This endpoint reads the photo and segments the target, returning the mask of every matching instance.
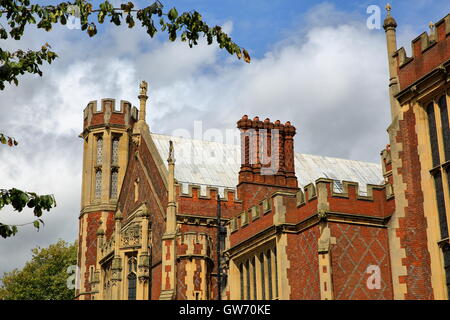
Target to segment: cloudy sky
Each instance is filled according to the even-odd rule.
[[[22,227],[15,237],[0,240],[0,274],[22,266],[31,256],[30,250],[37,246],[43,247],[62,239],[73,241],[77,235],[81,182],[82,142],[78,135],[82,129],[82,110],[90,100],[109,98],[128,100],[137,105],[138,84],[145,79],[150,86],[147,119],[153,132],[168,134],[180,129],[193,130],[194,121],[203,121],[203,129],[214,128],[223,131],[235,128],[235,122],[244,114],[292,122],[298,129],[295,146],[297,152],[374,162],[379,162],[379,153],[388,141],[386,129],[389,123],[389,111],[387,85],[388,80],[384,31],[380,29],[369,30],[366,25],[368,6],[373,4],[381,6],[383,18],[385,1],[249,0],[224,0],[218,1],[196,0],[164,1],[165,8],[177,7],[179,11],[197,9],[210,25],[222,25],[237,43],[247,49],[252,57],[252,63],[248,64],[231,57],[214,45],[201,44],[191,49],[184,43],[166,41],[163,35],[151,40],[142,29],[104,25],[96,37],[90,38],[83,32],[60,26],[48,33],[30,28],[21,41],[2,41],[2,49],[37,49],[47,41],[60,56],[52,65],[43,67],[44,77],[28,75],[20,77],[20,86],[8,85],[0,94],[0,131],[17,139],[21,143],[15,148],[0,147],[0,188],[16,187],[44,194],[53,193],[59,206],[44,216],[46,225],[38,232],[31,226]],[[393,14],[398,23],[398,43],[410,52],[410,41],[429,27],[427,23],[443,18],[450,10],[450,3],[440,0],[392,0]],[[25,223],[34,220],[30,212],[14,213],[5,208],[0,213],[2,223]],[[150,2],[138,1],[140,7]]]

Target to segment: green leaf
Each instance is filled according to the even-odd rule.
[[[178,17],[178,13],[175,7],[174,7],[169,11],[168,16],[168,18],[173,21],[174,20]]]

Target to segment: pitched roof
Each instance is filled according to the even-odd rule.
[[[190,139],[151,133],[152,138],[162,158],[167,166],[166,160],[169,152],[169,141],[173,140],[175,157],[175,177],[183,186],[183,191],[187,190],[187,184],[196,184],[202,186],[201,193],[203,194],[206,186],[213,186],[218,187],[220,192],[225,188],[235,188],[238,182],[238,173],[241,165],[240,146],[215,142]],[[300,186],[302,187],[320,178],[326,178],[338,181],[347,181],[358,182],[360,187],[360,193],[365,194],[367,184],[383,184],[382,170],[380,164],[329,157],[295,153],[295,165],[296,175]],[[334,186],[335,190],[340,192],[341,184],[337,182]]]

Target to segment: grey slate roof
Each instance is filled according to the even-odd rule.
[[[173,140],[175,157],[175,177],[183,186],[183,192],[187,191],[187,184],[196,184],[202,186],[200,193],[204,194],[207,186],[214,186],[219,188],[219,192],[223,193],[223,188],[235,188],[238,182],[238,174],[241,162],[240,155],[240,146],[207,141],[189,139],[151,133],[152,138],[166,166],[169,149],[169,140]],[[296,175],[300,186],[302,187],[320,178],[326,178],[338,181],[346,181],[359,182],[360,194],[366,194],[366,184],[383,184],[382,168],[379,164],[337,158],[295,153],[295,165]],[[340,183],[336,182],[334,186],[336,191],[340,191]]]

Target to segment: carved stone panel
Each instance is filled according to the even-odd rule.
[[[141,227],[140,223],[137,222],[132,224],[126,229],[121,233],[121,247],[131,247],[140,246],[141,244],[141,240],[142,236]]]

